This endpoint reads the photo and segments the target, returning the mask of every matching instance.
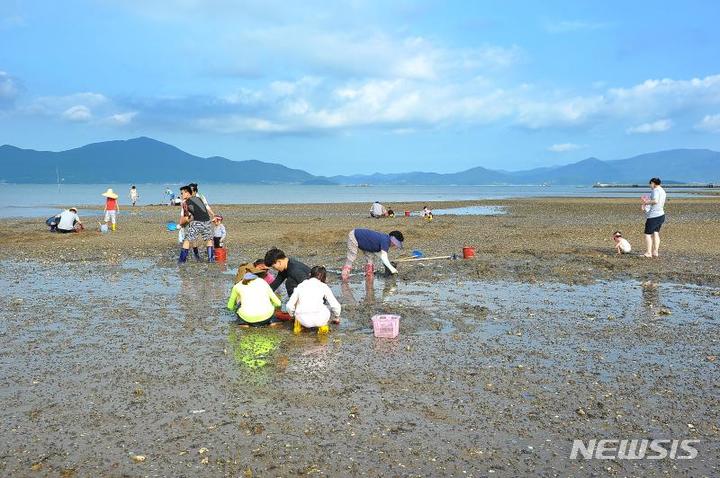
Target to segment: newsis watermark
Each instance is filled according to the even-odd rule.
[[[574,460],[582,458],[587,460],[592,459],[621,460],[661,460],[665,459],[676,460],[691,460],[698,456],[697,448],[693,445],[699,443],[701,440],[649,439],[593,439],[585,441],[576,438],[573,442],[570,458]]]

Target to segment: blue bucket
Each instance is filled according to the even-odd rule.
[[[173,221],[171,221],[167,223],[167,230],[170,231],[174,231],[178,229],[178,228],[177,224]]]

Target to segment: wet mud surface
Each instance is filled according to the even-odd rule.
[[[346,219],[307,216],[290,229],[290,217],[279,216],[269,237],[236,234],[228,266],[191,262],[179,268],[174,262],[175,246],[168,232],[148,233],[156,214],[134,216],[114,235],[89,234],[72,237],[26,235],[24,242],[7,231],[5,239],[20,246],[0,259],[4,294],[0,298],[0,391],[3,427],[0,431],[0,474],[8,476],[718,476],[720,463],[720,380],[719,361],[720,282],[706,259],[717,257],[719,245],[697,250],[678,231],[668,230],[668,253],[657,262],[611,255],[602,238],[561,245],[582,219],[558,207],[554,217],[536,216],[534,226],[544,238],[540,243],[504,236],[506,241],[485,241],[483,236],[526,227],[515,216],[407,223],[409,249],[420,248],[428,255],[447,251],[449,243],[465,245],[470,230],[479,245],[477,259],[401,265],[399,278],[353,276],[347,287],[334,274],[328,281],[343,306],[342,322],[324,339],[308,332],[295,337],[289,329],[242,329],[224,307],[238,262],[258,256],[269,239],[310,264],[338,265],[343,253],[333,231],[346,229]],[[576,439],[700,439],[695,460],[570,460],[571,440]],[[370,317],[378,313],[401,314],[400,336],[393,340],[373,338]],[[699,204],[689,203],[687,228],[716,231],[718,219]],[[544,243],[553,230],[563,232],[554,251]],[[554,228],[540,228],[539,223],[554,221]]]

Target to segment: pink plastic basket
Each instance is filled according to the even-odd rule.
[[[376,315],[372,317],[374,336],[382,338],[394,338],[398,336],[399,332],[399,324],[400,316],[398,315],[382,314],[380,315]]]

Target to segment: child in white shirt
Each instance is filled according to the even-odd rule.
[[[214,244],[214,248],[219,248],[224,247],[224,243],[226,236],[226,228],[222,223],[223,217],[219,215],[215,215],[213,220],[214,228],[213,236]]]
[[[613,239],[615,242],[615,248],[618,254],[626,254],[631,252],[631,245],[626,239],[622,237],[622,233],[619,231],[615,231],[613,234]]]
[[[326,278],[326,269],[322,266],[314,266],[310,272],[310,277],[299,284],[295,289],[287,304],[287,312],[295,318],[294,332],[299,333],[303,327],[310,328],[318,327],[318,333],[326,333],[329,329],[328,324],[332,313],[335,317],[332,323],[339,323],[339,316],[341,312],[341,306],[330,289],[325,282]],[[325,305],[326,301],[330,308]]]

